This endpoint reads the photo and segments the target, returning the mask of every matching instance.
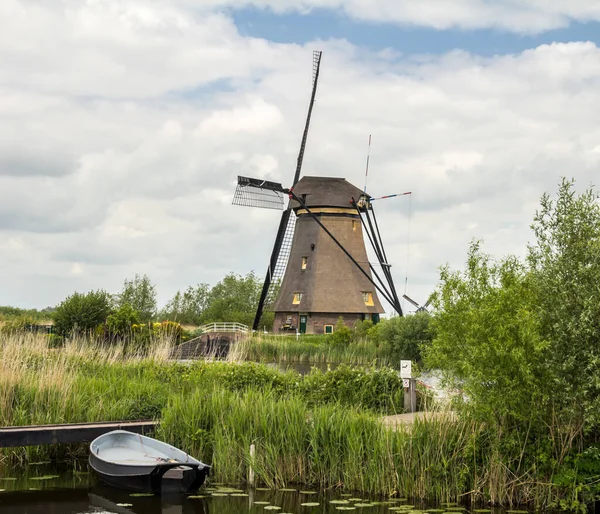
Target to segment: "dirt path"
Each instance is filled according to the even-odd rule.
[[[421,412],[401,414],[382,417],[382,422],[387,426],[393,428],[399,426],[413,425],[415,419],[424,420],[436,420],[438,419],[443,420],[447,419],[451,420],[455,420],[457,415],[452,411],[439,411],[437,412]]]

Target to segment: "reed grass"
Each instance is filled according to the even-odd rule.
[[[357,365],[375,365],[388,366],[397,365],[392,358],[389,347],[383,344],[379,345],[372,341],[365,338],[356,340],[346,345],[340,345],[332,344],[326,336],[314,335],[301,335],[298,339],[294,336],[278,336],[258,334],[238,343],[235,350],[237,358],[241,360],[250,360],[260,362],[308,362],[316,364],[321,363],[343,363]]]
[[[12,425],[154,418],[161,421],[157,437],[186,450],[212,465],[212,478],[224,482],[244,482],[251,464],[261,485],[284,487],[293,484],[385,495],[393,494],[439,502],[466,499],[508,505],[527,503],[542,508],[574,493],[575,488],[557,488],[530,465],[514,468],[513,461],[520,456],[502,447],[502,431],[476,422],[468,416],[440,416],[392,430],[381,422],[381,413],[398,412],[402,390],[396,386],[397,373],[385,370],[344,368],[327,373],[316,373],[303,377],[293,372],[283,373],[255,363],[200,362],[189,365],[167,362],[172,341],[155,341],[151,348],[143,352],[120,346],[107,347],[95,341],[78,340],[69,342],[61,349],[48,349],[46,337],[31,335],[0,336],[0,426]],[[11,463],[58,459],[75,459],[87,456],[86,445],[7,449],[0,451],[0,461]],[[250,444],[256,445],[256,457],[251,461]]]

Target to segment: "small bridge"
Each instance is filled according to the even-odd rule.
[[[213,323],[209,323],[199,328],[202,330],[203,334],[210,333],[238,333],[245,334],[249,332],[249,327],[243,324],[234,322],[217,322]]]
[[[171,358],[176,359],[192,359],[209,356],[217,358],[222,358],[227,356],[229,352],[231,344],[236,342],[248,336],[251,332],[250,328],[246,325],[240,323],[230,322],[213,322],[200,327],[203,333],[199,336],[183,343],[174,348],[171,354]]]

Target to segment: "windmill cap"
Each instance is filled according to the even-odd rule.
[[[294,193],[300,197],[306,195],[303,201],[309,207],[333,207],[348,208],[352,198],[357,201],[364,192],[349,182],[345,178],[335,177],[305,176],[297,182],[293,188]],[[299,208],[300,204],[292,199],[291,207],[295,209]]]

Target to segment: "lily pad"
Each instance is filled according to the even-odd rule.
[[[262,487],[256,487],[255,490],[260,491],[270,491],[271,489],[272,488]]]
[[[273,505],[269,505],[264,507],[265,510],[280,510],[281,508],[281,507]]]
[[[151,493],[150,493],[132,493],[128,496],[135,497],[150,497],[155,495]]]
[[[299,491],[300,494],[310,495],[317,494],[317,492],[315,491]]]
[[[212,492],[211,495],[217,497],[222,497],[229,496],[229,493],[221,492]]]
[[[231,496],[234,497],[247,497],[250,496],[246,493],[232,493]]]
[[[345,511],[352,510],[356,510],[355,507],[349,506],[339,506],[341,507],[336,507],[337,510],[347,510]]]
[[[257,505],[268,505],[271,503],[268,501],[255,501],[254,504]]]
[[[278,489],[278,491],[285,492],[297,492],[297,489],[291,488],[280,488],[282,489]]]
[[[350,503],[349,500],[332,500],[328,503],[335,504],[348,504]]]
[[[375,504],[371,503],[355,503],[354,507],[361,507],[359,508],[370,507],[375,506]]]
[[[301,503],[301,506],[308,507],[315,507],[321,505],[317,502],[308,502],[306,503]]]
[[[134,505],[130,503],[129,503],[118,503],[115,505],[122,507],[130,507]]]
[[[202,499],[207,497],[203,495],[202,495],[191,495],[186,498],[191,499]]]
[[[59,478],[59,475],[47,475],[43,476],[35,477],[30,477],[30,480],[50,480],[54,479]]]

